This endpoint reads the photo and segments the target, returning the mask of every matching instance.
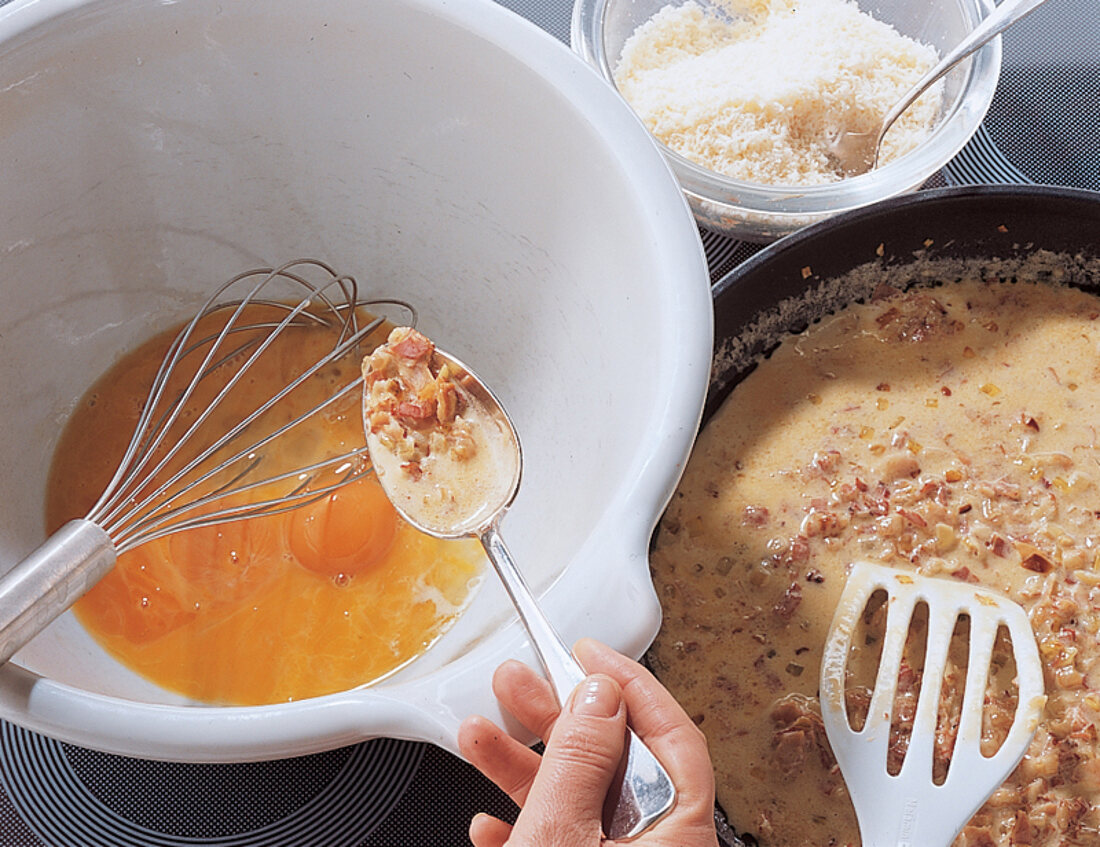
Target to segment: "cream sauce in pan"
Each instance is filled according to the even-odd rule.
[[[763,845],[858,845],[855,816],[819,720],[818,679],[823,645],[849,562],[857,558],[988,585],[1010,595],[1028,610],[1045,665],[1048,706],[1025,760],[959,836],[957,845],[1095,844],[1100,836],[1100,759],[1096,729],[1100,713],[1100,300],[1075,288],[974,279],[902,294],[887,288],[788,339],[735,389],[703,433],[657,535],[651,566],[666,617],[651,654],[656,670],[708,736],[717,777],[718,799],[737,829],[755,835]],[[990,735],[1012,715],[1011,673],[1000,673],[990,688]]]

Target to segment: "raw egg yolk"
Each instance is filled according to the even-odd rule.
[[[478,584],[484,559],[477,541],[441,541],[418,532],[398,517],[372,473],[368,473],[298,509],[187,530],[156,539],[121,554],[113,570],[74,605],[75,614],[91,635],[123,665],[167,689],[201,702],[243,704],[274,703],[326,694],[378,681],[424,652],[458,618]],[[174,329],[130,352],[98,381],[64,430],[51,468],[46,522],[52,529],[88,511],[114,473],[164,355],[176,333]],[[333,328],[309,324],[280,336],[253,370],[210,413],[203,425],[211,437],[229,431],[290,379],[333,348]],[[269,475],[309,466],[323,456],[344,455],[364,440],[359,398],[348,395],[316,418],[316,425],[286,432],[264,450],[262,472]],[[359,368],[360,352],[314,375],[253,426],[256,439],[334,395]],[[181,413],[182,427],[203,413],[219,381],[204,380]],[[263,325],[283,316],[282,311],[254,305],[241,321]],[[224,325],[225,312],[204,317],[198,336],[214,334]],[[257,502],[278,494],[278,486],[247,492]],[[149,484],[151,490],[174,470],[171,465]],[[385,340],[386,326],[371,344]],[[242,506],[242,496],[227,505]]]
[[[352,577],[371,568],[383,559],[393,546],[399,517],[374,477],[362,477],[314,503],[296,510],[292,515],[288,545],[293,555],[302,566],[315,573],[339,579]]]

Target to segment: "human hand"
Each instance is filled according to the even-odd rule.
[[[503,707],[546,744],[543,756],[514,739],[490,721],[477,715],[465,720],[457,738],[462,754],[522,808],[514,826],[486,814],[478,814],[470,824],[470,837],[475,847],[590,847],[627,842],[601,841],[602,807],[624,751],[627,714],[635,732],[665,766],[678,792],[675,807],[642,835],[628,842],[635,847],[714,847],[717,843],[714,821],[714,781],[705,738],[668,691],[642,666],[597,641],[584,639],[575,646],[575,655],[589,674],[560,709],[550,684],[528,666],[516,661],[505,662],[494,675],[493,690]]]

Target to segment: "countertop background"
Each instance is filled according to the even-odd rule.
[[[84,750],[0,721],[0,847],[99,847],[103,845],[256,847],[282,845],[313,847],[442,847],[467,844],[467,822],[479,810],[510,818],[515,812],[510,801],[463,762],[430,745],[384,738],[316,755],[274,762],[222,765],[192,765],[138,760]],[[1004,35],[1005,61],[999,89],[986,121],[972,143],[929,184],[1048,183],[1100,191],[1100,5],[1094,0],[1053,0]],[[572,4],[566,0],[498,0],[567,44]],[[713,282],[761,248],[702,231]]]

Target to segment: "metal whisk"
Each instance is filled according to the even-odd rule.
[[[180,531],[283,512],[319,499],[370,470],[365,443],[337,455],[326,455],[294,468],[272,467],[278,441],[322,424],[321,416],[362,387],[360,343],[383,324],[387,307],[401,309],[394,322],[414,324],[417,312],[410,304],[394,299],[360,300],[356,281],[316,259],[298,259],[277,268],[254,269],[235,276],[217,289],[171,343],[150,389],[126,452],[106,489],[85,518],[69,521],[0,579],[0,662],[4,661],[83,595],[113,567],[118,555],[144,543]],[[284,334],[318,327],[331,329],[332,346],[221,432],[210,421],[216,410],[272,350],[272,345]],[[286,399],[336,367],[345,356],[354,361],[347,382],[292,420],[260,427]],[[187,409],[212,384],[215,392],[196,412]],[[211,329],[211,316],[226,316]]]

